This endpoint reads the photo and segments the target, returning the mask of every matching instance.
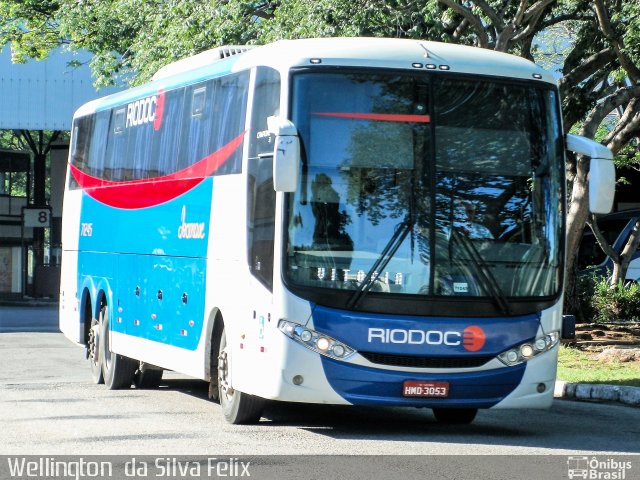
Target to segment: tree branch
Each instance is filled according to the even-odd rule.
[[[548,6],[557,0],[540,0],[530,7],[524,14],[524,20],[527,21],[543,12]]]
[[[640,113],[636,112],[635,116],[615,135],[607,145],[608,148],[615,154],[633,137],[637,136],[639,132],[638,131],[640,127]]]
[[[541,31],[551,26],[555,25],[569,21],[586,21],[591,20],[591,17],[586,17],[582,15],[576,11],[576,12],[559,15],[551,18],[540,24]]]
[[[625,274],[632,259],[640,244],[640,219],[635,224],[629,237],[620,255],[621,263],[621,269]]]
[[[620,262],[620,257],[618,253],[614,250],[607,240],[602,232],[599,228],[594,214],[590,214],[587,219],[586,223],[591,229],[598,244],[604,253],[612,259],[616,263]]]
[[[541,30],[538,27],[538,23],[544,14],[544,10],[539,10],[536,16],[530,19],[525,29],[518,34],[514,36],[512,40],[515,42],[517,42],[529,37],[532,37]]]
[[[495,51],[506,52],[509,46],[509,42],[513,39],[513,35],[516,27],[514,24],[510,24],[507,26],[498,33],[498,37],[496,42]]]
[[[577,85],[617,58],[616,54],[612,48],[607,48],[590,56],[586,59],[577,67],[573,69],[561,79],[560,84],[561,88],[563,88],[567,85]]]
[[[602,122],[606,116],[616,108],[628,102],[634,98],[640,97],[640,85],[634,85],[636,86],[626,87],[620,89],[607,97],[594,108],[587,118],[580,132],[580,134],[589,138],[593,138],[598,127]]]
[[[633,62],[623,50],[624,46],[624,41],[616,35],[611,24],[609,15],[604,4],[603,0],[594,0],[594,4],[596,9],[596,14],[600,28],[606,39],[612,46],[617,55],[620,64],[634,83],[640,82],[640,71]]]
[[[517,11],[512,23],[515,25],[519,25],[523,22],[525,15],[527,11],[528,0],[521,0]]]
[[[630,123],[632,119],[638,112],[638,98],[632,98],[627,104],[622,116],[620,118],[612,131],[608,133],[603,142],[605,145],[612,141],[615,136]]]
[[[451,37],[455,40],[459,40],[467,29],[468,29],[469,25],[469,22],[465,17],[459,24],[454,31]]]
[[[447,6],[467,19],[478,35],[478,46],[484,48],[488,48],[489,44],[488,36],[481,21],[473,14],[471,10],[459,4],[453,0],[439,0],[437,1]]]
[[[504,24],[503,20],[496,12],[486,1],[482,0],[474,0],[473,3],[488,17],[495,28],[500,31],[504,28]]]

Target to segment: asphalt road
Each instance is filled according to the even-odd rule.
[[[640,409],[616,405],[587,403],[558,400],[549,411],[520,410],[480,411],[474,423],[467,426],[444,426],[436,423],[429,409],[367,408],[349,408],[271,403],[259,425],[234,427],[224,422],[219,406],[207,401],[205,384],[168,372],[160,389],[112,391],[92,383],[82,348],[71,343],[59,333],[53,333],[57,316],[54,308],[0,307],[0,333],[0,350],[0,455],[88,455],[97,454],[130,455],[285,455],[289,456],[332,455],[599,455],[636,454],[640,452]],[[41,322],[40,329],[29,326]],[[635,473],[640,474],[640,458]]]

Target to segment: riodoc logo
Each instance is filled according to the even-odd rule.
[[[125,127],[129,128],[153,122],[154,130],[158,131],[161,127],[164,113],[165,95],[164,90],[159,90],[157,95],[153,95],[127,104],[126,120]]]
[[[478,326],[470,326],[465,328],[463,332],[463,346],[466,350],[474,352],[480,350],[484,345],[486,341],[486,337],[483,329]]]
[[[486,336],[482,328],[474,325],[466,327],[462,332],[455,330],[450,330],[444,331],[440,330],[400,329],[368,328],[368,343],[421,345],[423,344],[430,345],[462,346],[467,350],[473,352],[480,350],[485,344],[486,340]]]
[[[198,222],[187,222],[186,213],[186,206],[183,206],[181,216],[182,222],[178,230],[178,239],[205,239],[205,222],[196,223]]]

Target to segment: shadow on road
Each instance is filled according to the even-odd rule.
[[[556,400],[550,410],[480,410],[475,421],[469,425],[446,425],[437,423],[430,408],[367,407],[315,405],[271,401],[267,404],[260,424],[251,428],[289,427],[304,430],[336,440],[376,440],[406,442],[437,442],[455,445],[472,443],[556,450],[599,451],[607,450],[637,454],[640,449],[635,442],[626,442],[624,438],[636,438],[640,433],[640,410],[612,404],[601,404]],[[160,388],[169,388],[207,401],[207,384],[201,381],[187,380],[165,380]],[[614,437],[611,433],[611,425],[616,424],[624,414],[630,419],[625,431],[618,431]]]

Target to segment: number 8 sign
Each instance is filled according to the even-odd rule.
[[[51,213],[48,208],[23,208],[23,223],[24,227],[43,228],[50,227],[50,219]]]

